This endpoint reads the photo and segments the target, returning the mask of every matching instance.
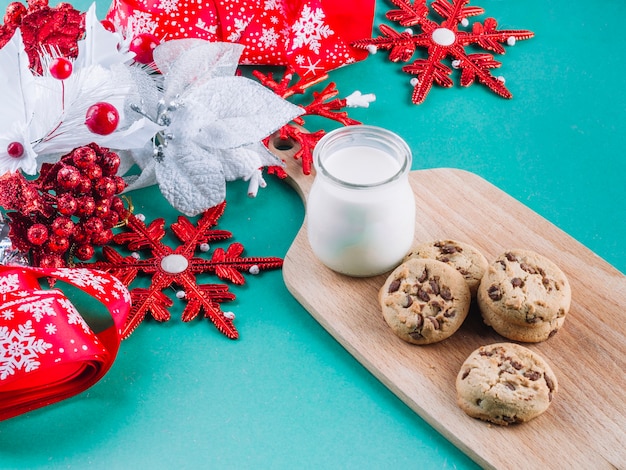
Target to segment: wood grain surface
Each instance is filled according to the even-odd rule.
[[[352,278],[335,273],[319,263],[311,251],[306,236],[306,221],[286,255],[283,270],[286,286],[307,311],[359,361],[413,410],[483,467],[509,469],[582,468],[626,468],[626,277],[581,244],[542,217],[475,174],[455,169],[432,169],[411,172],[410,179],[417,201],[416,241],[421,242],[442,238],[452,238],[472,244],[481,250],[490,261],[509,248],[522,248],[534,250],[552,259],[567,275],[573,290],[572,306],[563,328],[552,338],[542,343],[525,345],[542,355],[551,365],[559,380],[559,391],[547,412],[528,423],[502,427],[470,418],[456,406],[455,379],[462,362],[478,346],[506,340],[482,323],[478,309],[474,305],[463,326],[452,337],[438,344],[418,346],[405,343],[394,335],[382,318],[376,295],[387,275],[365,278]],[[290,182],[305,201],[314,176],[303,176],[298,162],[287,157]],[[398,452],[412,452],[399,442]]]

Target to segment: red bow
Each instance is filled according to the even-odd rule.
[[[375,0],[217,0],[198,2],[183,2],[179,0],[114,0],[106,17],[122,31],[130,30],[132,35],[149,32],[162,40],[186,38],[200,38],[215,42],[220,41],[236,42],[246,46],[241,59],[241,64],[270,65],[291,65],[301,77],[321,75],[337,67],[364,59],[368,52],[355,49],[350,46],[353,41],[371,36],[374,13]]]
[[[130,310],[130,296],[124,285],[111,275],[93,270],[64,268],[52,269],[0,266],[0,420],[7,419],[80,393],[95,383],[108,371],[116,356],[121,340],[121,331]],[[110,315],[105,324],[92,329],[65,294],[57,288],[44,289],[37,280],[42,277],[51,278],[79,288],[103,304]],[[92,314],[91,323],[103,323],[101,314],[97,318]]]

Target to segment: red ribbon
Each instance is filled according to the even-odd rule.
[[[0,420],[7,419],[80,393],[96,383],[110,368],[116,356],[121,340],[121,331],[130,310],[130,296],[124,285],[111,275],[94,270],[65,268],[51,269],[23,267],[0,266],[0,386]],[[83,290],[106,307],[112,319],[100,332],[94,332],[66,295],[58,288],[43,289],[38,281],[43,277],[59,280]]]
[[[132,35],[143,33],[151,33],[161,40],[188,38],[198,38],[214,41],[236,42],[245,46],[241,60],[241,64],[268,65],[291,65],[301,77],[319,76],[333,69],[365,58],[368,52],[351,48],[350,43],[356,40],[371,37],[375,5],[375,0],[210,0],[199,2],[184,2],[180,0],[114,0],[106,17],[122,31],[130,30]]]

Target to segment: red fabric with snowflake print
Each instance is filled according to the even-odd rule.
[[[130,308],[130,296],[124,285],[111,275],[96,270],[64,268],[52,269],[0,266],[0,420],[4,420],[59,401],[82,392],[97,382],[110,368],[116,356],[121,340],[121,329],[127,319]],[[43,277],[63,282],[80,289],[103,304],[111,315],[112,323],[104,326],[102,331],[95,332],[64,293],[58,288],[43,289],[38,281]]]
[[[300,76],[309,77],[321,75],[332,69],[364,59],[368,54],[350,46],[354,40],[371,35],[374,16],[375,0],[344,0],[340,2],[332,0],[217,0],[194,3],[181,0],[114,0],[106,18],[113,22],[117,29],[132,36],[142,33],[151,33],[161,40],[188,38],[199,38],[211,41],[224,41],[242,43],[245,47],[241,60],[241,64],[268,65],[291,65]]]

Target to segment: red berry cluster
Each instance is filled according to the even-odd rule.
[[[69,251],[80,260],[89,260],[94,254],[94,246],[103,246],[113,239],[112,228],[127,216],[128,211],[119,195],[125,188],[126,184],[122,178],[116,175],[121,160],[117,154],[93,143],[76,149],[64,156],[56,163],[43,165],[38,179],[20,187],[20,192],[23,203],[7,214],[11,220],[11,239],[16,248],[31,253],[33,266],[50,267],[66,266]]]

